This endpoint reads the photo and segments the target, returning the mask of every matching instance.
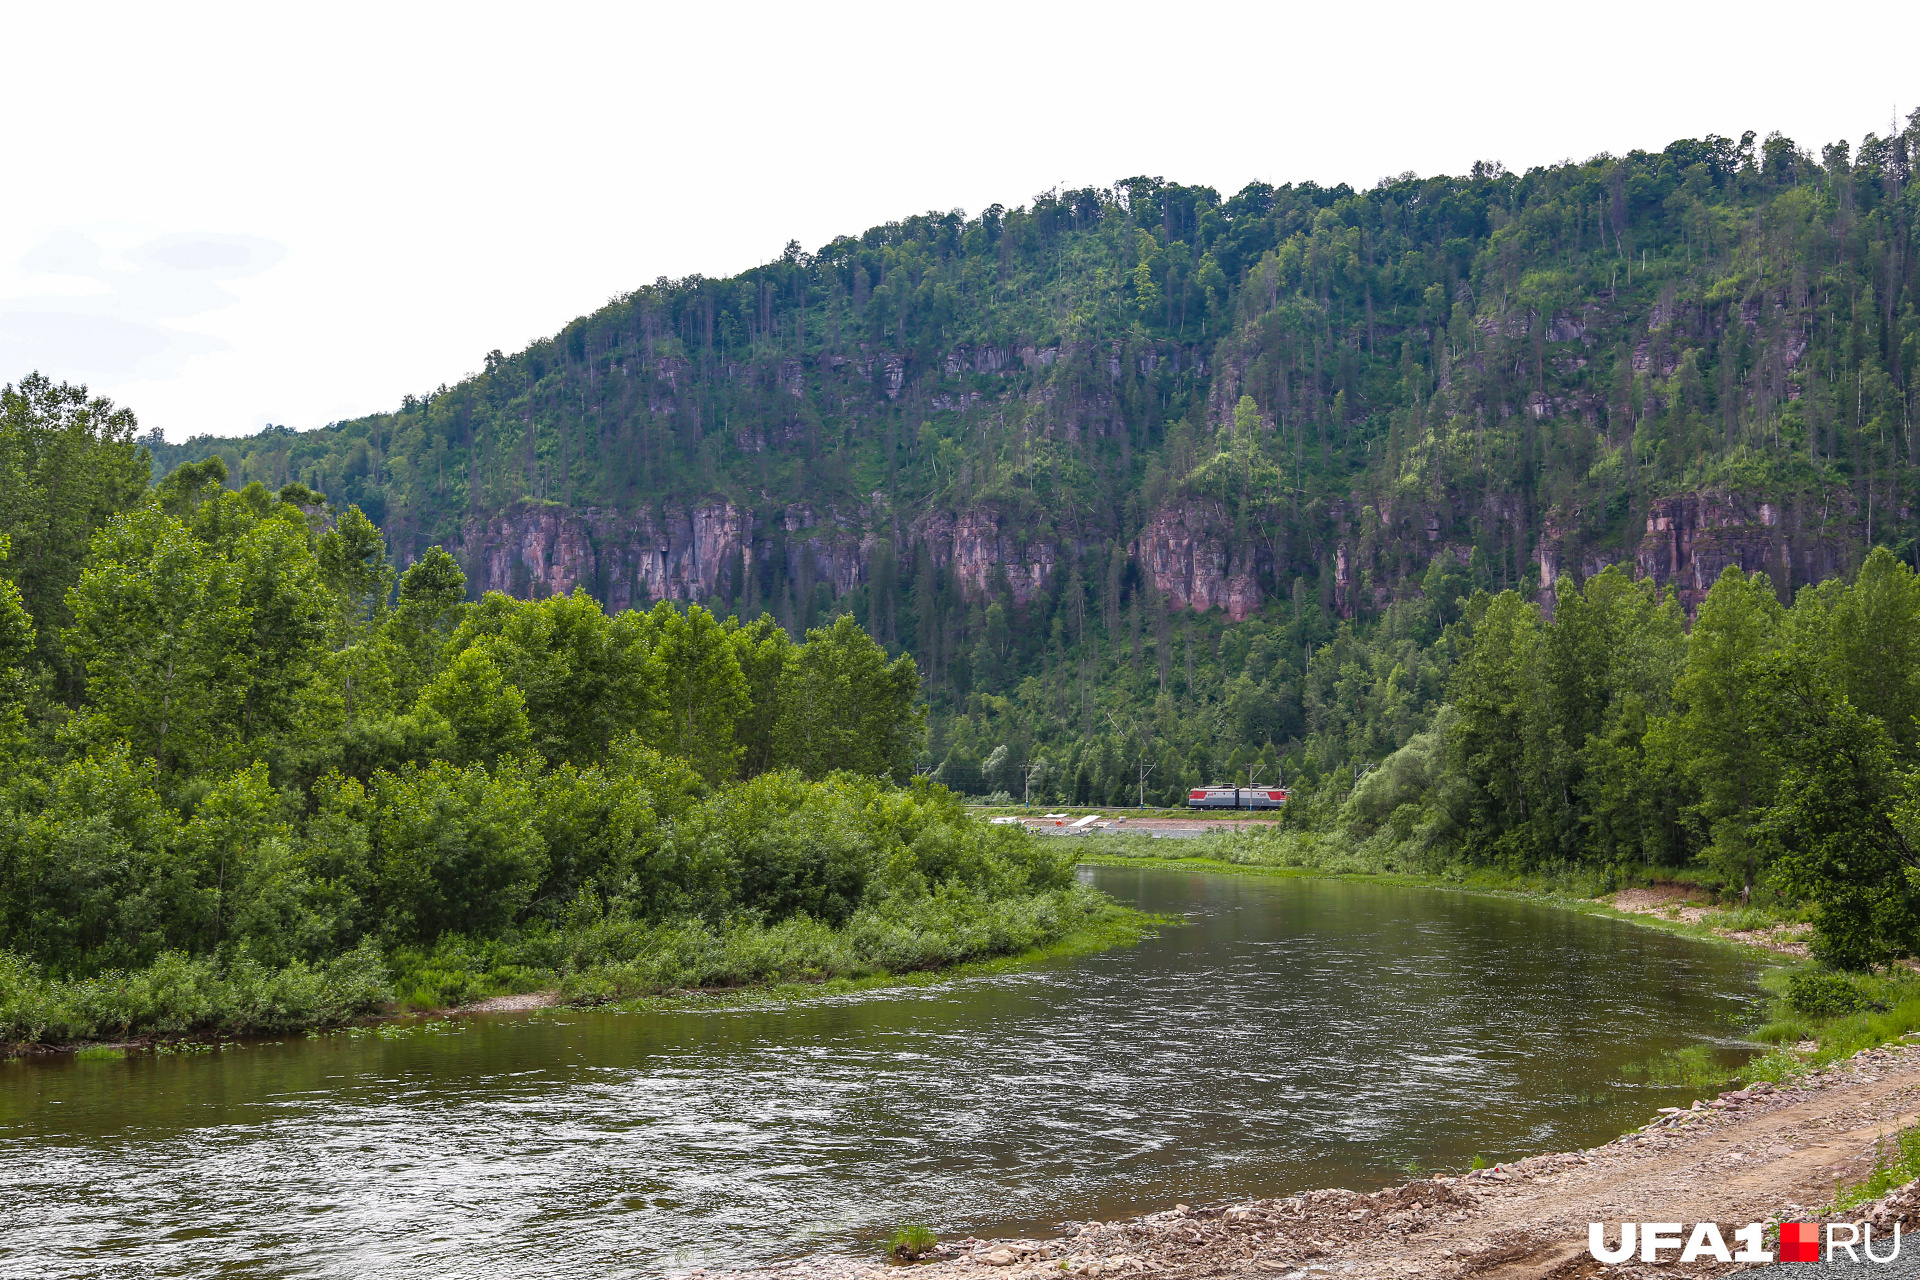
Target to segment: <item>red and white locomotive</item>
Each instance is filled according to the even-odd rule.
[[[1272,809],[1281,807],[1288,799],[1288,791],[1281,787],[1255,788],[1209,786],[1190,790],[1187,803],[1190,808]]]

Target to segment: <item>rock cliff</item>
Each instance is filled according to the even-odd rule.
[[[467,568],[474,589],[530,597],[565,594],[582,585],[615,610],[669,600],[733,599],[752,575],[771,572],[774,560],[801,595],[823,583],[837,599],[869,581],[876,551],[884,544],[901,561],[925,551],[932,564],[949,568],[965,597],[983,600],[1005,589],[1019,606],[1051,588],[1056,574],[1087,549],[1049,524],[1023,520],[990,504],[932,512],[901,525],[878,494],[871,508],[850,514],[796,503],[759,514],[720,501],[630,514],[527,502],[465,525],[453,550]],[[1629,565],[1634,576],[1673,590],[1690,617],[1726,566],[1768,573],[1785,599],[1798,587],[1848,572],[1860,541],[1855,512],[1829,503],[1824,510],[1741,493],[1710,490],[1655,499]],[[1300,556],[1277,561],[1264,525],[1236,540],[1234,521],[1219,501],[1183,498],[1154,511],[1126,553],[1169,608],[1204,612],[1218,607],[1237,622],[1258,611],[1272,582],[1303,570]],[[1313,555],[1331,575],[1331,602],[1338,616],[1351,617],[1362,600],[1376,608],[1412,587],[1431,555],[1466,556],[1466,547],[1443,539],[1441,517],[1427,510],[1408,517],[1415,534],[1398,545],[1413,548],[1398,587],[1384,585],[1369,573],[1370,591],[1361,591],[1360,549],[1346,536]],[[1535,552],[1542,605],[1550,610],[1556,583],[1568,573],[1589,578],[1620,558],[1588,545],[1547,516]],[[1518,514],[1493,511],[1494,521]]]
[[[1233,522],[1218,502],[1192,501],[1162,508],[1153,515],[1138,541],[1128,549],[1170,607],[1203,611],[1221,607],[1236,621],[1244,620],[1259,606],[1262,596],[1258,579],[1258,551],[1252,546],[1236,544],[1232,536]]]
[[[1861,532],[1850,500],[1828,501],[1819,507],[1723,490],[1705,490],[1654,499],[1649,506],[1644,535],[1633,551],[1630,567],[1634,577],[1672,591],[1691,618],[1718,577],[1728,567],[1767,574],[1784,601],[1799,587],[1846,573],[1855,566]],[[1540,568],[1540,602],[1550,610],[1556,582],[1570,571],[1582,578],[1592,576],[1620,558],[1582,545],[1549,514],[1534,557]]]
[[[1056,542],[1042,538],[1018,539],[1013,532],[1013,525],[1005,513],[989,508],[977,508],[959,512],[937,511],[914,523],[913,536],[926,544],[933,564],[950,566],[968,594],[983,598],[996,588],[998,576],[1004,574],[1015,603],[1025,605],[1051,581],[1059,556]]]
[[[549,504],[522,504],[467,525],[452,550],[466,567],[474,591],[498,591],[525,598],[564,595],[583,585],[615,611],[663,600],[700,601],[735,597],[745,584],[734,577],[765,570],[780,555],[789,581],[827,585],[837,598],[869,580],[875,550],[884,543],[904,559],[924,546],[933,565],[949,567],[968,598],[985,599],[1005,586],[1017,606],[1048,589],[1066,556],[1085,549],[1056,537],[1020,537],[1009,514],[989,506],[927,514],[897,535],[880,510],[850,518],[798,504],[778,509],[756,525],[753,515],[729,503],[714,503],[628,515]],[[1236,621],[1250,617],[1263,600],[1259,574],[1271,570],[1271,556],[1233,540],[1232,522],[1216,501],[1188,501],[1157,510],[1128,552],[1169,607],[1203,612],[1218,607]],[[1344,586],[1345,551],[1339,565]]]
[[[1828,509],[1809,522],[1807,510],[1745,495],[1709,491],[1654,500],[1646,522],[1646,533],[1635,554],[1636,575],[1674,590],[1691,616],[1720,574],[1731,565],[1749,573],[1764,570],[1784,597],[1798,587],[1847,572],[1853,522]]]
[[[592,508],[578,510],[553,504],[519,504],[482,521],[468,521],[453,551],[467,568],[472,588],[528,597],[566,594],[584,585],[611,608],[644,607],[660,599],[701,600],[738,588],[728,577],[752,567],[754,548],[745,514],[730,504],[710,503],[659,515],[649,510],[627,516]]]

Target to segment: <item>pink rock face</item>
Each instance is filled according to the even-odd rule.
[[[527,505],[517,506],[465,529],[457,551],[479,578],[473,587],[527,597],[568,594],[581,585],[602,598],[610,609],[647,606],[660,599],[700,600],[720,593],[737,552],[743,571],[753,555],[744,513],[726,503],[712,503],[669,513],[666,528],[659,527],[651,511],[617,517],[598,511]]]
[[[1730,565],[1747,572],[1767,572],[1780,590],[1829,577],[1845,569],[1843,543],[1815,528],[1790,532],[1782,525],[1782,510],[1772,502],[1752,502],[1739,495],[1708,491],[1656,499],[1649,513],[1646,532],[1635,557],[1636,576],[1675,590],[1689,615],[1694,614],[1719,575]]]
[[[1225,534],[1232,526],[1218,502],[1197,500],[1169,505],[1154,514],[1135,549],[1142,566],[1170,606],[1203,612],[1216,607],[1224,608],[1235,621],[1243,620],[1259,606],[1260,593],[1249,556],[1234,557]]]
[[[744,576],[777,545],[764,537],[756,543],[748,513],[728,503],[717,501],[666,511],[664,524],[651,510],[623,516],[593,508],[577,511],[556,506],[519,505],[482,522],[470,522],[454,551],[474,574],[473,588],[531,598],[566,594],[585,586],[611,610],[645,608],[662,599],[697,601],[736,596],[742,584],[732,581],[735,572]],[[783,513],[788,575],[801,593],[823,582],[839,597],[865,581],[873,544],[834,520],[819,528],[813,510],[798,506]]]
[[[925,541],[935,565],[951,565],[969,597],[985,597],[994,593],[996,572],[1004,570],[1015,604],[1026,604],[1047,584],[1055,570],[1058,554],[1052,542],[1036,541],[1020,547],[1005,533],[1006,519],[1000,512],[984,507],[956,513],[940,511],[922,519],[913,528],[915,539]]]
[[[1236,574],[1229,579],[1227,585],[1228,594],[1226,607],[1230,617],[1237,621],[1245,619],[1258,609],[1263,598],[1256,576],[1249,571]]]
[[[468,551],[467,561],[482,580],[481,589],[512,591],[518,568],[525,579],[522,595],[567,594],[584,579],[590,583],[594,564],[592,546],[580,517],[571,510],[554,507],[524,509],[493,517],[479,533],[477,546],[474,530],[463,539],[462,549]]]
[[[764,532],[757,542],[748,512],[717,500],[683,509],[622,515],[591,508],[578,511],[552,505],[524,504],[468,525],[453,550],[472,571],[475,589],[537,599],[586,587],[611,610],[648,607],[659,600],[701,601],[738,594],[734,573],[746,574],[780,546]],[[1235,555],[1229,546],[1229,523],[1217,502],[1173,504],[1158,513],[1132,549],[1170,607],[1200,611],[1219,608],[1241,621],[1259,609],[1263,596],[1250,554]],[[910,554],[911,543],[925,542],[934,564],[951,566],[966,595],[979,600],[995,594],[1002,573],[1015,603],[1023,606],[1048,586],[1061,566],[1061,549],[1051,540],[1016,541],[1005,513],[985,507],[933,513],[913,525],[898,555]],[[787,576],[801,595],[824,582],[838,598],[867,581],[874,553],[888,535],[878,516],[858,522],[796,504],[775,517],[784,531]]]
[[[796,599],[825,584],[837,599],[867,582],[876,549],[890,541],[903,561],[923,543],[935,565],[950,566],[966,595],[974,601],[992,597],[1003,577],[1016,605],[1028,604],[1071,562],[1077,550],[1043,537],[1020,541],[1014,519],[992,506],[929,513],[904,530],[890,524],[881,494],[873,507],[850,516],[797,504],[770,514],[757,537],[751,513],[722,501],[629,514],[528,503],[468,524],[452,549],[470,569],[476,588],[535,598],[587,588],[611,610],[648,607],[660,600],[733,599],[757,566],[764,583],[768,558],[780,553]],[[1782,592],[1846,572],[1863,513],[1843,509],[1844,495],[1821,509],[1707,491],[1655,499],[1633,561],[1634,576],[1674,590],[1691,616],[1726,566],[1766,572]],[[1204,612],[1218,607],[1238,622],[1258,612],[1264,598],[1253,546],[1236,547],[1226,509],[1212,499],[1184,499],[1158,509],[1129,551],[1169,607]],[[1556,581],[1570,571],[1591,578],[1609,559],[1582,545],[1576,528],[1548,515],[1532,553],[1540,568],[1541,605],[1551,611]],[[1346,618],[1362,603],[1363,569],[1343,541],[1332,548],[1332,604]],[[1415,522],[1439,555],[1465,552],[1438,542],[1439,519],[1422,514]],[[1373,604],[1384,608],[1380,583],[1374,583]]]

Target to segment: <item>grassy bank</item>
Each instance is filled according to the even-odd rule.
[[[876,972],[861,976],[840,976],[771,981],[742,987],[679,989],[659,994],[620,998],[615,1004],[621,1009],[653,1011],[723,1008],[814,999],[877,990],[912,989],[961,979],[1019,971],[1043,962],[1096,953],[1116,946],[1131,945],[1154,935],[1159,927],[1180,922],[1175,918],[1160,917],[1124,908],[1089,922],[1062,937],[1016,953],[958,962],[948,967],[907,972]]]
[[[686,991],[881,979],[922,972],[944,973],[969,962],[1036,953],[1076,935],[1111,936],[1115,942],[1135,940],[1152,925],[1147,917],[1078,885],[1027,896],[986,900],[951,893],[857,912],[838,929],[803,916],[768,926],[745,920],[719,927],[697,919],[651,924],[610,916],[576,928],[476,942],[461,938],[444,939],[434,950],[397,952],[393,963],[403,1005],[415,1008],[443,1008],[522,991],[555,990],[568,1002],[590,1004]]]
[[[0,954],[0,1042],[14,1047],[178,1037],[245,1036],[330,1027],[389,1013],[447,1008],[498,995],[554,990],[568,1003],[591,1004],[700,992],[703,997],[823,994],[900,981],[904,975],[931,980],[1136,941],[1153,928],[1154,919],[1077,885],[1023,897],[983,900],[955,892],[856,913],[839,929],[800,916],[767,927],[747,920],[719,927],[699,920],[646,923],[611,915],[573,926],[482,940],[447,936],[431,949],[403,948],[384,953],[370,942],[326,964],[266,967],[244,957],[229,963],[168,953],[144,969],[71,981],[50,977],[16,956]]]

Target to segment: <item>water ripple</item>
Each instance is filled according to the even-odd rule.
[[[1195,921],[1131,949],[942,986],[769,1008],[649,1015],[567,1012],[474,1019],[458,1034],[328,1037],[161,1059],[0,1066],[0,1273],[45,1276],[649,1276],[697,1265],[748,1263],[867,1241],[900,1221],[926,1220],[940,1230],[1043,1231],[1062,1219],[1118,1216],[1172,1202],[1394,1180],[1401,1168],[1605,1140],[1657,1101],[1620,1081],[1621,1068],[1658,1050],[1718,1035],[1752,1006],[1752,969],[1727,952],[1618,923],[1504,901],[1355,884],[1104,869],[1090,874],[1109,892]]]

